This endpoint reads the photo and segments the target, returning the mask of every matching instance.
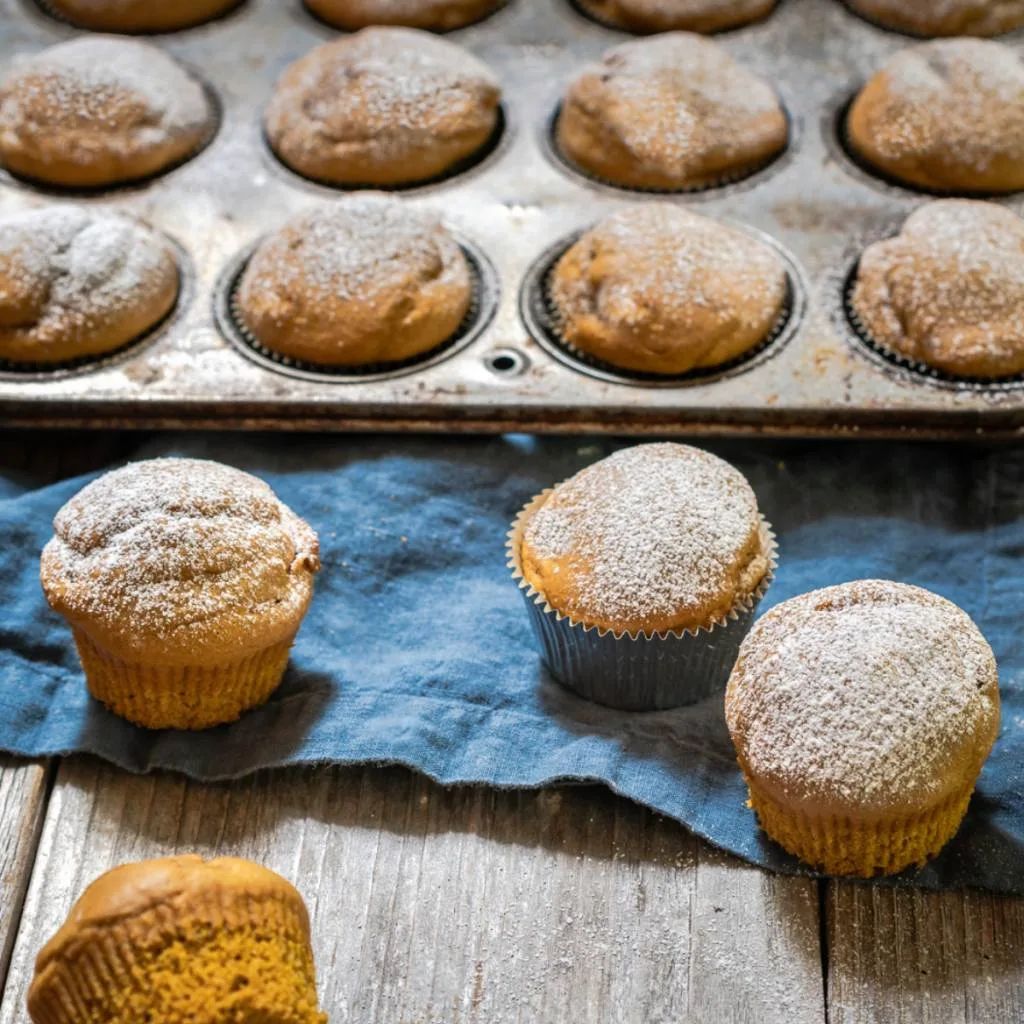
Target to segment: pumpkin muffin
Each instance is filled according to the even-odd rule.
[[[600,63],[586,67],[568,87],[557,121],[557,142],[562,154],[586,173],[616,185],[640,189],[683,190],[712,186],[750,175],[784,150],[788,140],[788,120],[771,86],[735,62],[724,48],[695,34],[669,33],[652,39],[631,41],[607,50]]]
[[[849,147],[863,162],[904,184],[940,192],[1004,193],[1024,189],[1024,63],[1015,51],[1000,43],[977,39],[952,39],[923,43],[900,52],[863,87],[850,108],[845,129]]]
[[[100,209],[73,207],[44,208],[0,218],[0,360],[22,364],[56,364],[106,353],[122,348],[161,321],[174,307],[179,291],[179,270],[172,248],[155,232],[129,217]]]
[[[284,163],[307,178],[339,186],[407,186],[442,175],[473,156],[490,140],[498,125],[501,88],[490,70],[465,49],[428,33],[402,28],[370,28],[319,46],[289,67],[278,82],[266,114],[266,132],[273,150]]]
[[[652,374],[676,375],[729,363],[763,342],[780,322],[787,299],[787,274],[770,249],[747,234],[675,206],[654,203],[615,213],[588,231],[557,261],[548,289],[561,336],[575,350],[618,368]]]
[[[301,216],[259,244],[242,275],[234,302],[236,318],[261,346],[274,353],[308,363],[339,368],[401,362],[433,350],[452,337],[469,311],[474,293],[471,270],[462,249],[435,216],[386,197],[363,194]]]
[[[581,9],[603,24],[637,33],[655,33],[679,30],[707,33],[737,28],[765,17],[774,9],[777,0],[577,0]]]
[[[705,451],[674,443],[656,443],[621,450],[533,499],[520,514],[510,535],[510,562],[526,599],[546,663],[556,677],[582,695],[616,707],[641,708],[669,707],[696,700],[725,685],[737,650],[774,570],[774,541],[748,482],[734,467]]]
[[[150,33],[175,31],[210,21],[237,6],[241,0],[174,0],[170,2],[155,2],[151,0],[46,0],[46,5],[77,26],[96,31],[119,33]]]
[[[150,44],[128,39],[103,36],[85,36],[61,43],[30,57],[18,60],[0,83],[0,162],[15,174],[47,184],[68,187],[97,187],[142,179],[167,169],[192,155],[209,137],[214,116],[201,85],[171,58]]]
[[[773,608],[760,619],[745,641],[725,694],[727,722],[760,824],[770,837],[800,859],[831,874],[868,877],[896,873],[934,857],[958,829],[983,764],[998,734],[1000,714],[996,663],[990,647],[971,619],[953,603],[918,587],[870,579],[808,593]]]
[[[1024,0],[944,0],[940,3],[923,0],[844,0],[852,9],[880,26],[913,35],[924,37],[953,36],[990,36],[1009,31],[1024,23]]]
[[[197,856],[180,856],[125,865],[105,873],[85,890],[60,930],[39,953],[27,1008],[34,1024],[137,1024],[143,1020],[166,1024],[222,1024],[227,1021],[249,1021],[264,1024],[327,1024],[327,1016],[319,1012],[307,909],[297,889],[276,873],[244,859],[222,858],[206,861]]]
[[[850,304],[861,329],[871,340],[896,355],[955,376],[996,379],[1024,373],[1024,220],[1011,211],[996,204],[964,200],[943,200],[921,207],[907,220],[898,236],[868,246],[860,260]]]
[[[264,482],[244,472],[210,461],[172,458],[138,462],[109,473],[85,487],[56,514],[53,537],[42,552],[41,581],[49,604],[70,622],[90,693],[120,716],[147,728],[201,729],[236,719],[242,712],[266,701],[282,679],[294,637],[309,605],[319,561],[317,534],[279,501]]]
[[[507,0],[305,0],[306,6],[321,19],[346,31],[354,31],[372,26],[398,26],[436,32],[445,32],[461,28],[480,20],[502,7]]]

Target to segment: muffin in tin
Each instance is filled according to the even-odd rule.
[[[940,193],[1005,193],[1024,189],[1024,63],[1016,52],[1004,44],[987,40],[962,38],[926,42],[900,51],[864,85],[849,108],[845,127],[846,141],[853,154],[863,163],[902,184]]]
[[[770,247],[739,230],[667,203],[651,203],[614,213],[583,234],[559,259],[550,276],[548,291],[559,335],[572,350],[621,370],[657,375],[677,375],[727,364],[759,346],[782,324],[789,291],[787,273]]]
[[[399,26],[435,32],[447,32],[469,25],[493,13],[504,5],[507,0],[305,0],[306,6],[319,18],[346,31],[353,31],[372,26]]]
[[[621,44],[607,51],[600,62],[586,67],[570,84],[561,106],[556,128],[557,144],[564,157],[587,174],[619,187],[667,191],[700,189],[734,181],[762,168],[787,147],[789,122],[775,92],[769,84],[737,63],[721,45],[693,34],[678,32]]]
[[[991,648],[967,614],[948,600],[920,588],[888,581],[868,580],[827,588],[792,599],[766,612],[745,640],[726,692],[726,718],[757,817],[769,836],[800,859],[831,874],[862,876],[894,874],[934,857],[958,830],[983,764],[999,734],[1000,706],[996,663]]]
[[[706,451],[674,443],[656,443],[621,450],[530,501],[515,522],[509,540],[510,564],[520,584],[545,663],[557,680],[583,696],[614,707],[643,710],[676,706],[695,701],[724,688],[740,642],[774,573],[775,544],[750,485],[738,470]]]
[[[241,0],[174,0],[170,2],[155,2],[151,0],[43,0],[44,6],[79,27],[97,31],[120,33],[151,33],[176,31],[204,23],[220,16],[237,6]]]
[[[679,30],[708,33],[737,28],[770,15],[778,0],[576,0],[580,9],[595,19],[609,26],[637,33],[655,33]]]
[[[1024,23],[1024,0],[944,0],[940,3],[927,0],[845,0],[849,7],[866,18],[883,27],[921,37],[962,36],[990,36],[1010,31]]]

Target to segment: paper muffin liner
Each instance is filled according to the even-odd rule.
[[[843,288],[843,307],[848,322],[858,341],[871,352],[893,366],[921,378],[930,383],[954,387],[958,389],[982,392],[1019,391],[1024,384],[1024,372],[998,378],[959,376],[911,358],[890,348],[874,338],[867,326],[859,316],[853,303],[853,295],[856,285],[859,266],[859,260],[849,274]]]
[[[623,183],[597,174],[577,162],[562,150],[557,137],[558,122],[561,116],[563,103],[559,101],[548,121],[546,131],[547,148],[554,159],[571,173],[599,185],[619,191],[651,195],[694,195],[713,191],[742,183],[768,169],[785,155],[791,144],[793,132],[793,123],[786,105],[777,97],[787,123],[787,144],[776,153],[747,165],[735,168],[703,183],[668,187],[644,186]]]
[[[242,658],[215,664],[173,665],[124,660],[110,651],[95,644],[87,633],[74,627],[73,633],[90,694],[117,715],[145,728],[199,730],[236,720],[244,711],[266,702],[281,682],[295,635]]]
[[[545,333],[550,341],[577,362],[600,372],[633,381],[663,384],[685,384],[717,378],[751,362],[777,342],[789,325],[794,309],[794,284],[787,270],[786,274],[786,291],[782,307],[775,323],[762,340],[735,358],[713,366],[696,368],[680,374],[664,374],[640,371],[618,366],[587,353],[573,345],[565,336],[563,317],[554,298],[552,286],[555,269],[563,256],[586,232],[582,231],[574,234],[552,254],[539,282],[540,298],[539,309],[542,314],[537,324]]]
[[[848,817],[831,815],[811,815],[778,803],[762,788],[744,767],[751,805],[764,832],[788,852],[807,864],[830,875],[868,878],[899,873],[911,867],[920,867],[937,854],[956,833],[966,813],[974,787],[974,781],[931,810],[912,815],[895,815],[886,821],[858,822]]]
[[[471,292],[469,306],[461,322],[451,336],[433,348],[404,360],[353,365],[338,365],[322,364],[296,359],[266,347],[244,322],[238,299],[238,293],[243,275],[259,243],[250,248],[229,280],[224,298],[225,307],[221,322],[242,345],[276,367],[342,380],[384,376],[401,373],[433,361],[457,348],[484,318],[487,297],[480,257],[467,245],[457,240],[470,270]]]
[[[769,523],[759,517],[768,542],[768,570],[753,592],[739,600],[728,613],[697,629],[634,633],[586,624],[556,609],[526,580],[521,561],[521,545],[527,522],[555,489],[547,488],[526,504],[515,520],[507,538],[507,564],[520,588],[545,665],[558,682],[582,697],[616,709],[632,711],[662,710],[693,703],[723,691],[736,661],[741,643],[755,620],[756,609],[774,579],[777,563],[777,544]]]

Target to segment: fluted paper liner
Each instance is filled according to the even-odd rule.
[[[550,487],[534,497],[517,515],[507,538],[508,565],[526,603],[532,626],[547,668],[560,683],[584,698],[621,710],[641,711],[667,709],[693,703],[724,690],[742,642],[754,621],[757,607],[773,580],[777,564],[777,547],[771,527],[763,517],[759,518],[767,540],[768,570],[756,589],[723,616],[702,627],[680,631],[638,632],[618,631],[581,622],[554,608],[524,576],[521,560],[521,544],[527,521],[555,489]]]

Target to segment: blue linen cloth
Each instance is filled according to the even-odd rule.
[[[623,444],[606,440],[189,435],[141,438],[132,459],[177,454],[216,459],[258,474],[320,533],[324,568],[285,680],[270,702],[231,725],[198,734],[144,731],[118,719],[88,698],[67,625],[47,608],[38,581],[38,557],[57,511],[91,476],[37,488],[28,473],[0,480],[0,749],[25,756],[91,752],[135,773],[163,767],[203,780],[237,777],[262,767],[299,763],[399,762],[443,782],[525,787],[575,780],[597,781],[684,824],[716,845],[765,867],[789,873],[805,870],[757,830],[716,697],[692,708],[645,714],[615,712],[576,698],[548,679],[538,661],[522,600],[505,565],[505,533],[524,500]],[[1024,451],[843,443],[747,442],[707,444],[746,473],[779,537],[781,566],[763,608],[811,589],[860,577],[891,578],[921,584],[959,603],[978,621],[1000,660],[1004,724],[963,828],[936,861],[895,881],[932,889],[971,886],[1024,895],[1024,644],[1019,627],[1024,600],[1020,569],[1024,543]]]

